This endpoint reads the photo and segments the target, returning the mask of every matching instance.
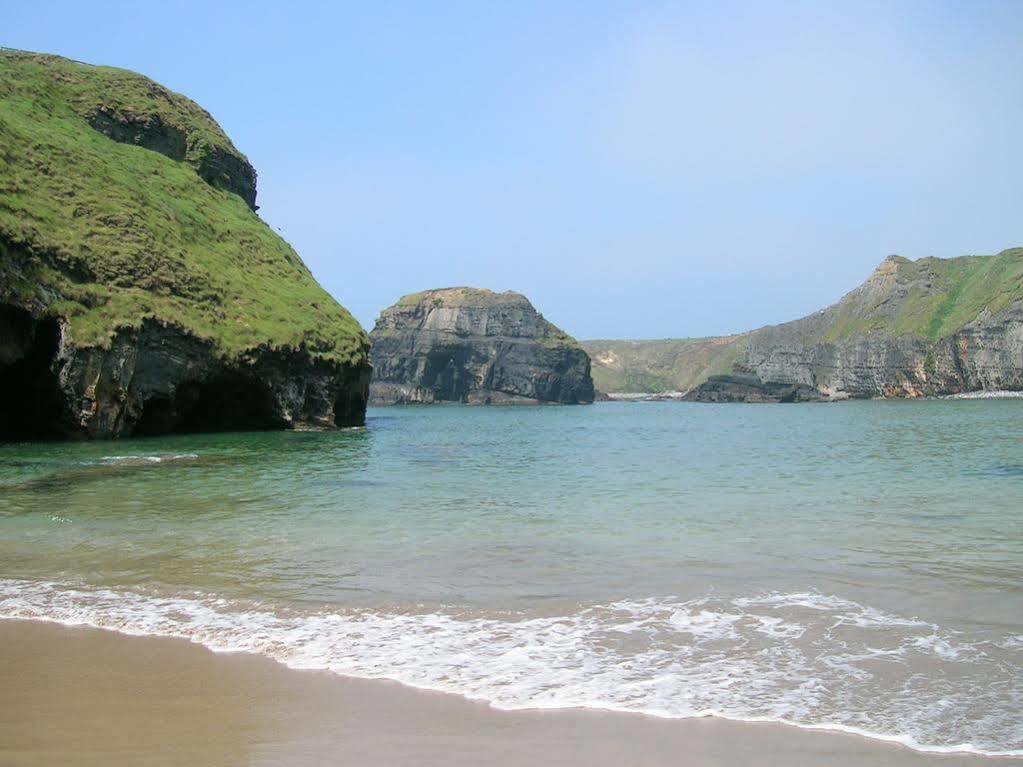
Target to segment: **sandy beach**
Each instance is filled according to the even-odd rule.
[[[451,695],[419,691],[388,682],[341,678],[327,673],[293,671],[265,658],[240,654],[217,654],[183,640],[131,637],[105,631],[9,619],[0,625],[0,763],[14,767],[62,764],[91,765],[480,765],[749,765],[919,765],[1008,767],[1023,764],[1023,760],[962,755],[929,755],[851,735],[808,731],[783,726],[711,720],[670,720],[586,710],[504,712]]]

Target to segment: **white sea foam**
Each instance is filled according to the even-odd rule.
[[[981,391],[967,392],[942,396],[941,399],[1011,399],[1023,397],[1023,392],[1012,390],[987,390]]]
[[[713,715],[742,720],[779,722],[808,728],[839,730],[896,742],[924,751],[1023,756],[1023,646],[970,639],[927,622],[893,615],[834,596],[809,593],[687,600],[651,598],[588,606],[564,616],[491,615],[456,609],[436,611],[308,610],[226,600],[202,594],[168,596],[67,585],[0,579],[0,617],[44,620],[103,628],[129,634],[181,637],[215,650],[259,653],[294,668],[321,669],[363,678],[387,678],[413,686],[460,694],[504,709],[590,707],[680,718]]]
[[[183,454],[141,455],[124,455],[102,456],[100,460],[103,464],[109,465],[126,464],[135,464],[158,463],[199,459],[198,454],[190,453]]]

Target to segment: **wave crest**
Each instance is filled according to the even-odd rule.
[[[583,607],[569,615],[546,617],[518,614],[494,616],[462,610],[383,612],[362,609],[302,611],[271,605],[226,600],[202,594],[168,597],[136,592],[0,579],[0,616],[91,626],[131,634],[185,638],[216,651],[256,652],[294,668],[327,670],[349,676],[390,679],[412,686],[459,694],[505,709],[589,707],[677,718],[716,716],[852,732],[926,751],[1022,756],[1023,644],[964,636],[925,621],[893,615],[839,597],[808,592],[728,598],[626,600]]]

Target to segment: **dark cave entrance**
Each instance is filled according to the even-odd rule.
[[[334,407],[334,426],[341,427],[360,426],[365,424],[366,399],[357,386],[352,386],[350,391],[344,393],[335,400]]]
[[[0,441],[22,441],[56,439],[65,436],[67,431],[66,413],[54,365],[60,338],[60,328],[56,319],[36,319],[27,311],[8,305],[0,305]]]
[[[142,414],[132,433],[141,436],[181,433],[266,430],[284,428],[287,424],[276,414],[272,394],[265,385],[256,379],[232,372],[227,372],[203,381],[190,381],[179,384],[173,397],[153,397],[145,401]]]
[[[423,388],[433,389],[437,400],[466,402],[474,381],[464,373],[469,356],[467,349],[440,349],[432,351],[428,354],[422,376]]]

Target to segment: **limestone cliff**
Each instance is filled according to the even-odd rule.
[[[362,424],[368,395],[368,338],[357,322],[318,285],[296,253],[255,214],[256,172],[210,116],[193,102],[136,73],[39,54],[2,49],[0,53],[0,440],[153,434],[214,429],[327,427]]]
[[[593,402],[594,394],[588,355],[575,341],[542,317],[524,296],[513,292],[497,293],[487,290],[461,287],[427,291],[403,297],[399,302],[382,312],[370,336],[373,373],[371,400],[374,404],[451,401],[478,404],[502,404],[548,402],[570,404]]]
[[[805,318],[750,333],[730,372],[712,377],[691,391],[688,398],[703,401],[792,401],[863,397],[912,397],[999,390],[1023,390],[1023,249],[1016,248],[991,256],[972,256],[950,259],[928,258],[914,261],[892,256],[880,264],[867,281],[833,305]]]

